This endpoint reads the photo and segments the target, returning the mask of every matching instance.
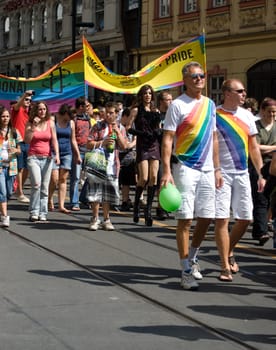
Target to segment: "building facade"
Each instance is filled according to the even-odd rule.
[[[249,97],[255,97],[259,101],[268,96],[276,98],[276,0],[183,0],[179,1],[173,0],[143,0],[142,13],[140,60],[142,66],[146,64],[170,49],[187,40],[204,32],[206,36],[206,54],[208,78],[207,93],[217,103],[221,101],[220,88],[223,79],[235,77],[241,79],[247,88]]]
[[[82,35],[84,34],[103,63],[112,70],[123,72],[126,63],[125,44],[121,27],[121,6],[119,1],[109,0],[49,0],[45,1],[37,0],[9,0],[0,2],[0,74],[16,77],[34,77],[41,74],[73,52],[82,48]]]
[[[76,50],[81,49],[82,45],[81,38],[83,33],[105,66],[119,74],[129,74],[136,71],[173,48],[189,39],[205,32],[206,38],[206,52],[208,79],[206,94],[219,103],[221,98],[220,87],[223,80],[227,78],[236,77],[242,80],[247,88],[249,96],[261,100],[267,96],[276,98],[276,0],[45,0],[10,0],[0,1],[0,73],[5,75],[31,77],[38,76]],[[89,94],[94,101],[100,93],[89,88]],[[181,91],[174,89],[172,94],[176,95]],[[105,97],[109,93],[104,92]]]

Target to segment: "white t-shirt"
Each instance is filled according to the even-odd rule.
[[[216,129],[216,112],[214,102],[205,96],[201,96],[200,100],[191,98],[184,93],[173,101],[170,105],[166,114],[164,125],[164,130],[175,131],[174,153],[182,164],[194,169],[205,171],[213,170],[213,133]]]

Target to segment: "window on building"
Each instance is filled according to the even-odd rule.
[[[42,41],[45,42],[47,39],[47,9],[46,7],[42,9],[42,17],[41,26],[42,24],[41,37]]]
[[[214,7],[218,7],[227,5],[227,0],[213,0],[212,2],[212,6]]]
[[[184,2],[184,13],[188,13],[195,12],[198,10],[197,5],[197,0],[183,0]]]
[[[77,0],[76,3],[76,21],[77,23],[81,23],[82,21],[82,11],[83,9],[82,0]]]
[[[19,13],[16,19],[16,25],[17,39],[16,43],[17,47],[20,47],[21,45],[21,40],[22,24],[22,17]]]
[[[128,74],[128,68],[127,70],[128,64],[128,58],[125,52],[126,51],[117,51],[116,54],[116,59],[117,63],[116,72],[120,74]]]
[[[41,61],[38,63],[39,67],[39,75],[44,73],[45,72],[45,68],[46,62],[45,61]]]
[[[34,43],[34,12],[35,11],[31,10],[30,15],[30,32],[29,43],[32,44]]]
[[[139,0],[129,0],[128,2],[128,6],[127,10],[131,10],[139,8]]]
[[[159,3],[159,18],[169,17],[170,15],[170,0],[160,0]]]
[[[209,90],[208,94],[213,101],[214,101],[216,105],[220,105],[218,104],[222,103],[222,95],[221,88],[222,84],[225,79],[225,76],[220,74],[216,75],[215,74],[213,75],[209,75]]]
[[[15,65],[15,69],[14,71],[15,75],[18,79],[18,77],[23,77],[24,73],[24,69],[21,69],[21,65],[19,64],[20,65]]]
[[[28,78],[32,77],[32,70],[33,66],[32,63],[28,63],[30,64],[26,64],[26,78]]]
[[[59,3],[56,8],[56,31],[55,35],[56,39],[60,39],[62,36],[62,29],[63,11],[63,6]]]
[[[104,0],[96,0],[96,29],[99,31],[103,30],[104,26]]]
[[[3,25],[4,23],[3,38],[3,46],[4,48],[8,48],[9,42],[10,23],[10,21],[9,17],[6,17],[4,20]]]

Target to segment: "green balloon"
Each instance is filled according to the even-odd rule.
[[[170,183],[168,183],[166,187],[164,185],[161,189],[159,196],[159,202],[161,206],[165,211],[170,212],[176,211],[180,206],[181,204],[181,197],[180,193],[176,187]]]

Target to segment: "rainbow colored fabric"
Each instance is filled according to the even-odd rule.
[[[232,159],[234,165],[237,170],[244,170],[247,168],[248,160],[248,144],[249,126],[241,120],[231,113],[218,108],[216,118],[217,125],[217,129],[223,138],[225,143],[226,144]]]
[[[208,153],[212,144],[214,121],[213,114],[214,116],[214,103],[209,99],[203,96],[202,100],[195,104],[192,110],[189,114],[178,127],[176,131],[177,141],[175,145],[175,153],[180,162],[189,167],[200,170],[205,161]]]
[[[26,79],[27,78],[14,78],[2,75],[0,75],[0,103],[9,108],[10,101],[16,100],[27,90],[34,90],[36,94],[32,97],[34,101],[41,100],[45,101],[49,107],[50,111],[54,112],[58,110],[60,104],[65,103],[74,106],[75,100],[77,98],[85,95],[85,91],[83,67],[83,52],[81,50],[69,56],[59,63],[38,77]]]
[[[33,78],[16,78],[0,75],[0,104],[5,105],[8,109],[10,101],[16,100],[27,90],[34,90],[36,93],[33,99],[35,101],[42,100],[47,103],[51,112],[56,112],[61,103],[67,103],[74,106],[75,99],[81,96],[87,95],[87,85],[91,86],[98,89],[114,93],[131,94],[136,94],[142,85],[146,84],[150,84],[155,91],[178,86],[183,85],[182,68],[186,63],[196,60],[200,63],[206,72],[205,35],[197,36],[171,50],[165,54],[149,63],[143,68],[134,74],[130,75],[120,75],[111,71],[103,65],[86,39],[83,37],[83,49],[69,56],[40,76]]]
[[[150,84],[156,92],[157,91],[183,85],[182,69],[184,65],[192,61],[198,61],[206,72],[205,38],[206,36],[203,35],[195,37],[176,47],[165,54],[149,63],[140,70],[134,74],[128,75],[120,75],[113,72],[106,68],[99,59],[87,40],[83,38],[84,67],[85,83],[99,89],[115,93],[136,94],[143,84]]]

